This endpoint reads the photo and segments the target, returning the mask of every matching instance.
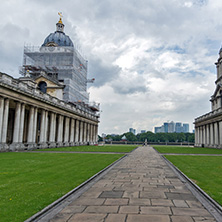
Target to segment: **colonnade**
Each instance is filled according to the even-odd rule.
[[[33,148],[41,148],[54,147],[69,146],[89,144],[94,144],[97,142],[98,126],[98,121],[93,121],[92,119],[84,117],[75,113],[69,112],[58,108],[47,106],[43,104],[37,105],[1,96],[0,99],[0,151],[32,149]]]
[[[222,148],[222,120],[217,120],[219,121],[204,122],[206,123],[201,125],[199,124],[197,125],[196,123],[195,128],[195,146],[202,147],[203,147]]]

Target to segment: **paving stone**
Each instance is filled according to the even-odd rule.
[[[139,206],[120,206],[119,212],[120,214],[124,213],[129,214],[138,214],[139,212]]]
[[[84,193],[83,194],[82,196],[90,198],[95,198],[100,197],[98,196],[102,193],[100,192],[96,192],[88,191]]]
[[[174,205],[177,207],[184,208],[185,207],[189,207],[187,203],[183,200],[173,200]]]
[[[190,201],[188,200],[186,201],[189,206],[189,207],[194,208],[199,208],[203,207],[202,204],[198,201]]]
[[[70,204],[68,205],[71,206],[77,206],[75,205],[80,206],[78,205],[82,206],[81,205],[85,206],[92,205],[102,205],[105,201],[105,199],[104,198],[98,199],[100,198],[91,198],[81,197],[79,198]]]
[[[148,199],[142,198],[144,199],[140,198],[132,198],[130,199],[129,200],[129,205],[134,205],[143,206],[147,206],[151,205],[151,203],[150,199]]]
[[[76,213],[80,213],[84,211],[86,207],[87,206],[70,206],[70,205],[66,207],[59,213],[72,213],[72,214]]]
[[[197,222],[214,222],[217,220],[213,219],[211,218],[213,217],[193,217],[194,221]]]
[[[121,198],[122,197],[124,192],[122,191],[104,191],[100,194],[99,198]]]
[[[69,222],[103,222],[105,217],[108,215],[106,214],[93,214],[84,213],[80,214],[76,214],[72,216],[69,220]],[[64,222],[66,220],[62,221]]]
[[[210,216],[209,212],[207,210],[200,208],[176,208],[172,207],[173,215],[190,216]]]
[[[117,213],[119,207],[117,206],[89,206],[85,209],[84,213]]]
[[[156,215],[162,215],[162,214],[166,215],[170,215],[172,214],[170,208],[168,207],[155,207],[149,206],[151,207],[141,207],[141,214],[145,214]]]
[[[122,205],[127,205],[129,203],[129,199],[125,198],[126,199],[122,198],[115,198],[111,199],[113,198],[110,198],[106,199],[106,200],[104,204],[105,205],[119,205],[117,206]]]
[[[196,200],[194,201],[198,200],[194,197],[195,196],[191,194],[177,193],[171,193],[165,192],[165,194],[168,199],[181,200]]]
[[[160,188],[154,187],[156,188],[148,187],[144,187],[143,191],[156,192],[160,192],[164,193],[165,192],[169,192],[169,189],[167,188]]]
[[[157,185],[158,188],[165,188],[170,189],[174,189],[176,188],[172,185]]]
[[[125,191],[122,197],[125,198],[138,198],[139,196],[139,191]]]
[[[174,206],[173,202],[171,200],[167,199],[151,199],[151,205],[156,206]]]
[[[169,216],[163,215],[128,215],[126,222],[170,222],[170,220]]]
[[[107,218],[106,217],[105,222],[125,222],[126,214],[109,214]]]
[[[171,218],[172,222],[193,222],[193,221],[192,217],[188,216],[171,216]]]
[[[69,218],[72,217],[73,214],[63,213],[58,213],[54,218],[49,221],[50,222],[61,222],[68,221]]]
[[[167,197],[165,195],[164,192],[154,191],[150,192],[152,191],[141,191],[140,194],[140,198],[162,198],[160,199],[165,198]]]

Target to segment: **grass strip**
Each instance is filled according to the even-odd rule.
[[[201,188],[210,196],[221,205],[222,205],[222,173],[221,175],[222,167],[222,157],[220,156],[175,156],[165,155],[166,158],[170,161],[179,169]]]
[[[55,148],[41,149],[37,149],[34,151],[62,151],[66,152],[67,151],[72,152],[70,151],[77,152],[123,152],[127,153],[132,151],[134,149],[138,147],[139,146],[131,145],[106,145],[102,146],[83,146],[65,147]]]
[[[1,222],[18,222],[23,221],[39,211],[71,190],[82,183],[95,174],[124,155],[118,154],[109,155],[99,154],[85,154],[51,153],[0,153],[0,214]]]
[[[157,145],[151,146],[154,148],[159,152],[162,153],[172,153],[189,154],[222,154],[222,149],[204,148],[193,147],[177,146],[167,146],[161,145],[163,146]]]

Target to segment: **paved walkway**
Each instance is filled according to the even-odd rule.
[[[150,147],[141,147],[132,152],[87,191],[76,200],[66,207],[51,220],[51,222],[62,222],[66,221],[71,222],[149,222],[198,222],[203,221],[207,222],[216,221],[206,209],[201,204],[177,177],[157,152]]]

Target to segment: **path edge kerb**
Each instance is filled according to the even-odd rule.
[[[37,219],[44,214],[48,212],[47,211],[51,210],[51,209],[59,204],[67,198],[82,188],[87,184],[104,172],[114,165],[121,161],[123,159],[128,155],[126,154],[120,158],[103,169],[97,173],[81,184],[58,199],[35,214],[23,222],[31,222]],[[138,147],[134,149],[134,150],[138,148]]]
[[[212,205],[219,215],[220,214],[222,217],[222,207],[213,199],[204,191],[197,185],[188,177],[181,171],[172,163],[164,156],[163,155],[159,155],[166,161],[166,163],[169,165],[177,171],[180,175],[181,176],[183,177],[186,182],[187,182],[198,192]],[[214,216],[217,216],[213,213],[215,212],[209,211],[216,219],[218,219]]]

